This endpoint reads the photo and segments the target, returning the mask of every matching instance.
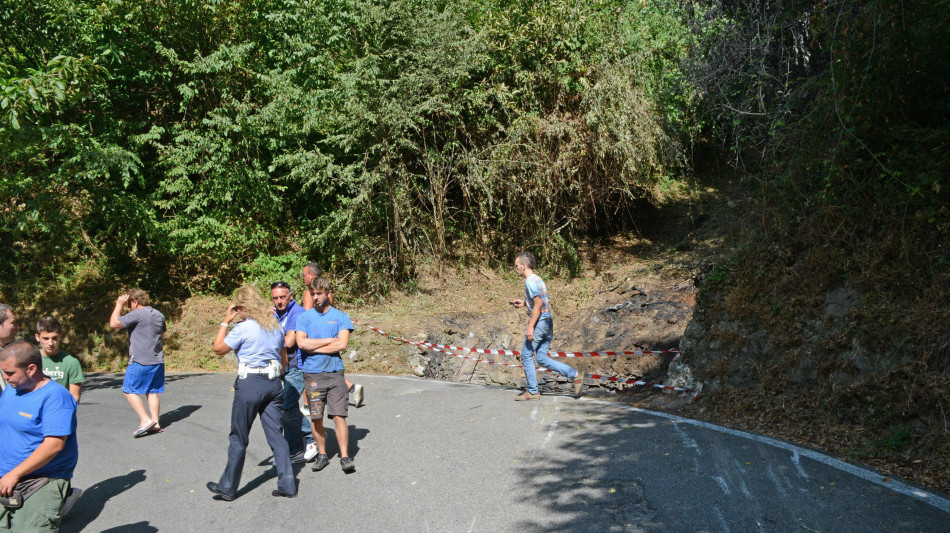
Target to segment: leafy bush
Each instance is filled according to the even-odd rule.
[[[44,1],[25,4],[5,1],[3,12],[19,32],[6,33],[0,53],[2,192],[12,199],[0,228],[15,278],[7,282],[30,285],[43,277],[25,267],[41,256],[50,268],[64,268],[91,255],[103,257],[103,276],[176,280],[193,290],[228,291],[248,277],[276,275],[290,257],[315,259],[355,287],[376,294],[412,279],[420,257],[507,263],[515,249],[532,248],[551,268],[574,272],[579,267],[578,238],[628,227],[636,218],[635,201],[661,201],[664,190],[688,168],[684,147],[695,136],[696,95],[680,68],[693,38],[686,23],[693,11],[672,0],[639,4],[558,0],[546,3],[475,0],[452,3],[407,0],[261,1],[252,5],[176,0],[158,3]]]

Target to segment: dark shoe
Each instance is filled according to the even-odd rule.
[[[304,452],[300,451],[302,452],[297,452],[291,455],[290,459],[292,464],[305,463],[306,461],[305,457]]]
[[[581,395],[581,391],[583,386],[583,382],[584,374],[578,373],[573,380],[573,386],[574,394],[577,398]]]
[[[348,474],[356,471],[356,468],[353,459],[349,457],[342,457],[340,462],[343,472]]]
[[[221,498],[226,501],[232,501],[237,497],[234,495],[230,495],[220,490],[219,485],[214,482],[208,482],[206,485],[209,491],[210,491]]]
[[[519,401],[538,400],[540,399],[540,393],[532,394],[526,390],[525,392],[516,396],[515,401]]]
[[[272,490],[272,496],[276,497],[293,498],[297,497],[297,494],[287,494],[283,493],[278,490],[274,490],[273,492]]]
[[[312,467],[312,471],[319,471],[326,467],[329,463],[328,455],[324,454],[318,454]]]

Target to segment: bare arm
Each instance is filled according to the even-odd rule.
[[[284,337],[284,346],[287,350],[296,346],[296,332],[292,330],[286,333]]]
[[[305,331],[296,331],[296,341],[301,350],[311,353],[322,353],[326,354],[339,352],[347,348],[350,334],[350,330],[344,329],[339,332],[339,336],[335,338],[317,339],[309,339]]]
[[[33,452],[32,454],[0,479],[0,495],[5,496],[10,496],[17,483],[25,476],[31,473],[45,465],[64,449],[66,436],[47,436]]]
[[[81,392],[81,383],[70,383],[68,387],[69,392],[75,399],[78,405],[80,400]]]
[[[117,298],[113,311],[110,317],[109,326],[114,329],[123,329],[124,327],[119,320],[123,307],[129,298],[129,294],[123,294]]]
[[[231,351],[231,347],[227,345],[224,341],[227,335],[228,328],[227,325],[236,317],[236,311],[234,306],[229,306],[227,310],[225,319],[219,327],[212,346],[212,351],[217,355],[224,355]]]
[[[542,304],[540,296],[534,296],[532,299],[533,303],[533,307],[526,331],[526,338],[529,340],[534,340],[534,329],[540,317]]]

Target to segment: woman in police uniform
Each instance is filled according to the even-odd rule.
[[[276,320],[269,304],[254,287],[247,285],[237,290],[232,303],[227,309],[225,320],[221,323],[212,348],[217,355],[223,355],[234,349],[239,363],[238,377],[235,381],[227,464],[219,482],[207,482],[207,488],[221,499],[231,502],[236,496],[244,464],[249,432],[256,416],[260,416],[263,429],[274,456],[274,462],[278,472],[278,489],[272,492],[273,496],[296,497],[297,490],[287,442],[283,437],[281,428],[282,382],[281,377],[287,364],[287,357],[282,329]],[[236,318],[240,319],[229,332],[227,327]]]

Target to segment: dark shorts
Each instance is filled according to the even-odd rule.
[[[128,367],[125,374],[123,383],[122,392],[128,394],[141,394],[164,393],[165,364],[149,365],[142,365],[133,361]]]
[[[322,419],[326,407],[326,414],[331,417],[336,416],[346,418],[348,414],[348,394],[343,371],[328,373],[304,373],[304,391],[310,411],[310,417],[313,421]]]

